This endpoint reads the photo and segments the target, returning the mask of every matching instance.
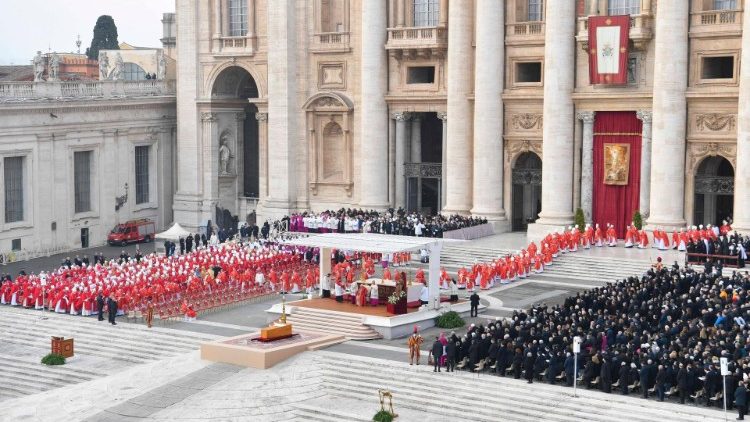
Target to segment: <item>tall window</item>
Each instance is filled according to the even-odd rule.
[[[134,63],[126,62],[128,63],[124,63],[123,70],[123,80],[146,80],[146,74],[144,70],[138,65]]]
[[[247,0],[229,0],[229,36],[245,36],[247,32]]]
[[[437,26],[439,15],[439,0],[414,0],[413,5],[414,27]]]
[[[714,10],[733,10],[737,8],[736,1],[737,0],[714,0]]]
[[[74,152],[74,185],[75,213],[78,213],[91,211],[91,189],[90,185],[91,163],[91,151]]]
[[[23,177],[24,157],[6,157],[4,160],[4,177],[5,199],[5,222],[8,223],[23,221],[24,217],[23,182]]]
[[[528,0],[528,21],[543,21],[543,0]]]
[[[608,0],[608,16],[623,15],[632,15],[640,13],[640,0]]]
[[[149,156],[150,146],[135,146],[135,181],[136,203],[137,204],[149,203]]]

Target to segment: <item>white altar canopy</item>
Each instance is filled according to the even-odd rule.
[[[430,307],[437,310],[440,305],[439,290],[440,264],[440,255],[444,242],[460,242],[460,240],[367,233],[324,233],[285,241],[282,243],[290,245],[320,248],[320,273],[321,281],[330,271],[330,260],[323,257],[330,257],[332,249],[348,250],[383,254],[405,252],[418,252],[422,249],[426,249],[429,254],[429,286]]]

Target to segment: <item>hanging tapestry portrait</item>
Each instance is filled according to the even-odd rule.
[[[603,147],[604,151],[603,157],[604,161],[604,184],[609,185],[618,185],[623,186],[628,184],[630,161],[630,144],[626,143],[604,143]]]

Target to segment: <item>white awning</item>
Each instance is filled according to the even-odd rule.
[[[156,235],[155,238],[158,239],[163,239],[168,240],[177,241],[181,238],[187,237],[191,233],[184,229],[179,224],[175,222],[169,229],[163,232]]]
[[[323,234],[314,234],[310,236],[284,241],[284,244],[300,246],[326,248],[359,251],[377,253],[393,253],[411,251],[417,251],[421,249],[428,249],[432,246],[448,242],[461,242],[460,240],[380,234],[372,233],[327,233]]]

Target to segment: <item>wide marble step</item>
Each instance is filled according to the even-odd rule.
[[[352,383],[366,383],[358,388],[367,388],[366,385],[374,384],[399,387],[399,398],[403,395],[420,394],[433,395],[425,390],[435,387],[439,389],[435,394],[439,395],[441,383],[450,382],[451,391],[475,397],[478,391],[488,394],[498,394],[491,400],[485,400],[484,403],[496,405],[523,402],[525,407],[533,407],[530,403],[541,403],[541,412],[548,412],[553,402],[555,410],[553,414],[563,416],[570,415],[578,419],[603,420],[628,420],[641,421],[663,420],[678,421],[717,420],[721,417],[721,413],[707,409],[676,405],[611,394],[579,390],[579,398],[572,400],[570,388],[537,383],[529,385],[522,381],[486,375],[478,376],[467,373],[436,374],[397,362],[378,364],[382,360],[362,357],[352,358],[339,353],[322,352],[317,362],[332,375],[341,379],[341,384],[350,383],[349,388],[353,388]],[[425,397],[415,397],[415,401],[425,400]],[[541,413],[548,417],[550,413]]]

